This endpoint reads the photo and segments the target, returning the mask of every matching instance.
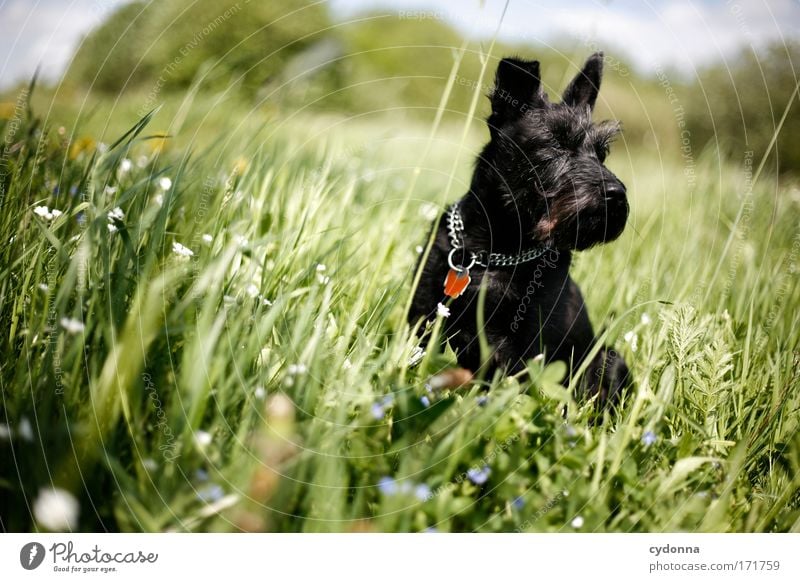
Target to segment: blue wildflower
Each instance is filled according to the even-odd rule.
[[[491,469],[485,464],[481,469],[474,468],[470,468],[467,472],[467,476],[469,480],[473,483],[477,485],[481,485],[485,483],[488,479],[491,473]]]
[[[429,407],[431,404],[431,402],[428,396],[422,396],[420,399],[420,401],[425,407]]]
[[[523,497],[519,496],[512,501],[512,507],[517,510],[521,510],[524,507],[525,503]]]
[[[423,530],[423,533],[438,533],[438,529],[434,527],[428,527]]]
[[[385,415],[385,411],[383,406],[379,403],[374,403],[371,407],[371,414],[375,420],[379,420],[383,419]]]
[[[429,486],[423,483],[420,483],[415,487],[414,494],[416,498],[420,501],[424,501],[428,500],[431,496],[431,490]]]
[[[657,438],[656,434],[652,431],[648,430],[643,435],[641,439],[642,444],[646,447],[648,447],[652,445],[656,442]]]
[[[206,481],[210,478],[206,470],[205,470],[201,468],[195,471],[194,475],[196,480],[202,482]]]
[[[392,395],[386,395],[378,402],[374,403],[371,407],[371,413],[373,417],[377,420],[383,419],[387,408],[392,406],[394,402],[394,399]]]
[[[488,397],[486,396],[481,396],[477,398],[477,402],[478,406],[483,407],[487,406],[488,401]]]
[[[381,493],[385,495],[390,496],[394,495],[398,492],[398,488],[397,483],[393,478],[387,476],[381,478],[378,483],[378,487]]]
[[[218,484],[210,483],[197,491],[197,496],[201,501],[208,502],[213,502],[221,499],[224,495],[224,490]]]

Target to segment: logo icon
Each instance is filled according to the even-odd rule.
[[[45,549],[43,545],[37,542],[30,542],[23,546],[20,552],[20,562],[23,568],[27,570],[33,570],[40,566],[45,557]]]

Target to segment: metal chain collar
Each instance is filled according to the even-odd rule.
[[[470,252],[471,263],[486,268],[490,266],[498,266],[502,267],[513,266],[532,261],[540,257],[548,250],[550,246],[544,246],[526,250],[516,255],[511,255],[500,253],[488,253],[484,250],[477,252]],[[454,203],[447,210],[446,223],[451,244],[453,250],[450,254],[451,259],[454,251],[463,247],[462,240],[464,229],[463,219],[458,208],[458,203]]]

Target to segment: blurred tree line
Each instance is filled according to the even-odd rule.
[[[331,17],[325,5],[304,0],[271,0],[265,3],[240,0],[167,0],[160,2],[135,1],[120,7],[82,41],[65,75],[66,84],[116,95],[123,92],[149,106],[196,83],[206,90],[233,91],[256,105],[288,111],[332,111],[350,114],[378,115],[393,114],[428,119],[434,114],[452,68],[455,51],[464,42],[459,33],[437,18],[404,19],[396,10],[363,14],[342,23]],[[623,53],[604,46],[608,60],[596,116],[619,118],[624,124],[624,148],[648,147],[667,157],[680,154],[682,136],[688,127],[694,151],[717,146],[727,155],[740,156],[744,150],[753,150],[756,160],[765,151],[798,80],[800,50],[796,44],[770,46],[757,54],[749,49],[731,63],[711,67],[690,83],[675,73],[643,77],[625,62]],[[553,100],[595,45],[574,40],[561,47],[496,45],[493,55],[520,54],[542,61],[544,84]],[[447,119],[463,119],[478,81],[480,69],[479,44],[473,41],[467,47],[448,104]],[[800,122],[797,102],[790,112],[776,145],[780,171],[800,172],[800,145],[794,138]],[[486,94],[492,81],[491,70],[479,89]],[[488,101],[482,100],[479,113],[486,114]],[[683,107],[678,115],[675,102]]]
[[[698,79],[690,88],[687,121],[692,131],[693,142],[702,145],[714,145],[725,155],[740,159],[749,151],[753,152],[757,164],[768,147],[793,96],[794,100],[790,107],[774,147],[772,166],[783,172],[800,173],[800,103],[794,91],[800,79],[800,41],[776,42],[755,52],[751,47],[745,48],[729,63],[719,63],[701,72]]]

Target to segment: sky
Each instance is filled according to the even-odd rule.
[[[733,57],[742,45],[760,45],[776,39],[800,39],[800,0],[511,0],[497,37],[508,41],[546,44],[567,35],[581,39],[589,52],[597,47],[611,54],[617,49],[642,72],[653,72],[657,67],[672,68],[691,76],[698,67],[714,61]],[[0,88],[28,78],[38,65],[44,78],[54,80],[62,73],[75,47],[85,33],[101,22],[107,13],[126,0],[0,0]],[[489,38],[495,33],[506,0],[328,0],[333,18],[343,20],[366,10],[396,12],[400,18],[435,18],[444,20],[472,38]]]

